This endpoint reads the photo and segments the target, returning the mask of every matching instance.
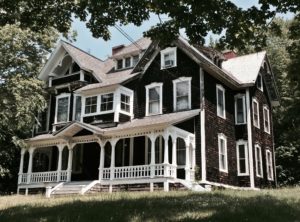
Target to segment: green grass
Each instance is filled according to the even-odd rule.
[[[253,221],[257,222],[261,221],[284,222],[289,221],[300,222],[300,188],[292,189],[265,190],[259,191],[239,191],[231,190],[215,191],[208,193],[180,192],[172,192],[166,193],[162,192],[146,193],[102,193],[91,196],[76,196],[53,198],[48,199],[43,196],[6,196],[0,197],[0,222],[13,221],[31,222],[38,221],[73,221],[71,222],[83,221],[87,222],[94,221],[199,221],[226,221],[230,222],[241,221]]]

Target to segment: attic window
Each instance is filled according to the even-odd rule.
[[[257,87],[259,90],[263,91],[263,85],[262,76],[260,73],[257,78],[257,82],[256,83]]]
[[[125,68],[127,68],[131,67],[131,57],[127,57],[126,59],[125,57]]]
[[[176,47],[169,47],[161,51],[161,69],[165,69],[178,66],[177,65],[177,52]]]
[[[119,59],[118,61],[117,59],[117,69],[122,69],[123,67],[123,59]]]

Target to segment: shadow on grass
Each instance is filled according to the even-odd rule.
[[[38,206],[33,203],[10,208],[0,211],[0,222],[15,221],[20,221],[24,222],[29,221],[73,221],[71,222],[83,221],[87,222],[94,221],[223,221],[233,222],[236,221],[269,221],[276,222],[287,221],[300,222],[300,201],[291,202],[285,199],[281,200],[268,195],[258,196],[244,197],[232,195],[225,195],[221,193],[188,193],[185,195],[169,195],[143,196],[135,198],[127,198],[123,197],[115,200],[97,200],[96,196],[89,200],[81,200],[76,198],[72,201],[55,205],[50,203],[53,200],[45,200],[50,202],[44,206]]]

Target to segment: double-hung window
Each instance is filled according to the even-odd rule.
[[[85,114],[87,114],[96,113],[97,111],[97,96],[93,96],[91,97],[87,97],[85,100]]]
[[[269,108],[265,105],[263,108],[264,125],[264,131],[268,133],[270,133],[270,119]]]
[[[174,80],[173,81],[173,93],[174,97],[173,101],[174,107],[174,111],[177,111],[191,109],[191,77],[185,77]]]
[[[267,176],[268,180],[273,180],[274,176],[273,178],[273,166],[272,155],[270,150],[266,150],[266,162],[267,172]]]
[[[257,80],[256,84],[258,89],[262,91],[263,91],[263,82],[262,75],[260,74],[258,74]]]
[[[253,97],[252,104],[253,120],[253,125],[258,128],[260,128],[260,124],[259,111],[259,105],[258,101],[254,98]]]
[[[249,175],[249,171],[248,156],[248,151],[247,142],[245,141],[238,141],[236,146],[237,152],[237,162],[238,176],[244,176]]]
[[[113,100],[114,94],[112,93],[107,94],[101,95],[101,110],[99,111],[109,111],[113,109]]]
[[[217,105],[217,115],[220,117],[225,119],[226,118],[225,111],[225,91],[224,87],[220,85],[216,85],[216,89]]]
[[[235,96],[235,123],[238,124],[245,124],[246,122],[246,110],[245,99],[245,95],[243,94],[239,94]]]
[[[175,47],[169,47],[161,51],[161,69],[164,69],[173,67],[177,66],[177,48]]]
[[[263,172],[262,157],[262,153],[261,148],[257,143],[255,146],[255,154],[256,170],[256,176],[259,177],[263,177]]]
[[[67,122],[69,121],[70,101],[70,94],[62,94],[56,97],[56,110],[55,123],[60,123]]]
[[[147,86],[146,87],[146,113],[147,117],[149,115],[161,114],[162,112],[162,83],[153,83]]]
[[[129,113],[130,111],[130,96],[125,94],[121,93],[121,110]]]
[[[223,172],[228,172],[227,154],[227,138],[222,134],[218,134],[218,141],[219,157],[219,170]]]

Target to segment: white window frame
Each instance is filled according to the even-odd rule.
[[[177,83],[186,82],[188,82],[188,108],[186,109],[191,109],[191,83],[192,77],[183,77],[173,80],[173,110],[175,111],[179,111],[176,109],[177,105]]]
[[[253,98],[252,101],[252,108],[253,120],[253,124],[256,128],[260,129],[260,116],[259,107],[259,103],[256,98]],[[255,111],[255,102],[257,105],[257,115],[258,117],[257,124],[255,124],[255,117],[254,113],[255,115],[254,109]]]
[[[236,144],[237,160],[237,166],[238,176],[248,176],[249,174],[249,164],[248,147],[248,142],[244,140],[239,140],[239,142],[238,140]],[[245,171],[246,171],[245,173],[241,173],[240,170],[240,158],[239,147],[240,145],[244,145],[245,159]]]
[[[84,110],[82,110],[83,115],[86,116],[92,116],[98,113],[99,113],[99,96],[97,95],[90,95],[92,96],[88,96],[84,97]],[[96,112],[91,113],[87,113],[85,112],[86,104],[86,99],[91,98],[91,97],[95,97],[97,98],[96,102],[97,100],[96,107]]]
[[[100,100],[99,107],[101,115],[102,114],[109,113],[113,112],[115,107],[114,108],[115,100],[115,94],[114,92],[110,92],[108,93],[104,93],[99,96]],[[109,95],[107,94],[112,94],[112,99],[113,97],[112,104],[112,109],[108,110],[101,110],[102,100],[102,96]]]
[[[259,90],[263,92],[263,79],[261,73],[259,73],[257,78],[257,82],[256,85]],[[260,81],[261,87],[258,86],[258,82],[260,78]]]
[[[162,114],[162,108],[163,102],[162,104],[163,98],[163,83],[152,83],[149,85],[145,86],[146,88],[146,116],[157,115]],[[160,87],[159,94],[160,92],[160,100],[159,105],[160,103],[160,109],[158,113],[149,113],[149,91],[151,88],[155,88],[156,87]]]
[[[266,165],[267,179],[273,181],[274,179],[273,163],[272,158],[272,153],[268,148],[266,151]],[[271,170],[270,174],[269,172],[269,166]],[[269,159],[268,157],[269,154]]]
[[[167,47],[169,48],[165,48],[163,51],[162,49],[160,53],[161,59],[161,69],[165,69],[175,67],[177,66],[177,47]],[[174,52],[172,53],[174,53],[174,61],[172,66],[165,66],[165,62],[164,55],[170,53]]]
[[[225,89],[222,85],[218,84],[216,84],[216,100],[217,104],[216,102],[217,110],[217,116],[222,117],[220,118],[226,119],[226,104]],[[218,90],[222,91],[223,97],[223,99],[224,109],[219,111],[219,107],[218,105],[219,101],[218,96]],[[222,113],[222,115],[219,115],[219,113]]]
[[[219,171],[222,172],[228,173],[228,161],[227,144],[227,138],[224,134],[220,133],[219,135],[218,133],[218,148],[219,164]],[[224,142],[224,151],[225,159],[224,157],[225,162],[225,166],[224,170],[221,166],[222,166],[221,161],[221,145],[220,140],[223,140]]]
[[[246,109],[245,94],[239,94],[235,95],[235,124],[237,125],[241,125],[246,124],[247,120],[246,122]],[[243,103],[243,112],[244,116],[243,114],[244,117],[243,122],[239,123],[238,121],[237,108],[237,99],[241,99],[242,97]]]
[[[260,145],[256,144],[255,145],[255,158],[256,172],[256,176],[262,178],[263,178],[263,170],[262,155],[262,150]],[[260,162],[260,168],[258,165],[258,158]]]
[[[264,132],[271,134],[270,133],[270,111],[267,105],[264,105],[263,108],[263,112]],[[268,127],[266,126],[265,121],[266,121],[265,116],[265,111],[267,114]]]
[[[80,119],[81,119],[83,111],[82,110],[82,96],[78,94],[74,94],[73,103],[73,109],[72,120],[76,121],[75,120],[76,108],[76,98],[79,97],[81,98],[81,112]]]
[[[69,93],[63,93],[57,96],[56,97],[56,104],[55,113],[54,124],[57,124],[69,122],[70,110],[70,100],[71,94]],[[58,100],[62,98],[68,98],[68,108],[67,121],[65,122],[57,122],[57,118],[58,106]]]

